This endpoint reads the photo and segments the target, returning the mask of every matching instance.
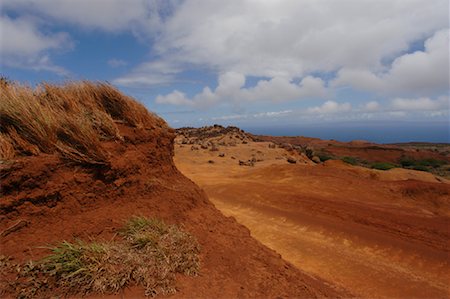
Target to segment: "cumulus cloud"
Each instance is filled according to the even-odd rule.
[[[449,71],[449,29],[444,29],[437,32],[424,43],[424,51],[418,51],[397,57],[387,71],[380,73],[373,72],[367,69],[358,69],[344,68],[339,71],[336,78],[332,83],[333,86],[338,86],[349,85],[357,89],[364,90],[391,95],[426,94],[440,93],[448,91],[450,82]]]
[[[443,28],[448,28],[448,4],[446,0],[429,1],[419,0],[367,1],[355,0],[333,1],[297,0],[252,2],[235,0],[225,1],[210,1],[188,0],[174,7],[173,13],[164,21],[153,48],[163,60],[169,61],[180,68],[179,73],[138,72],[134,71],[118,79],[116,83],[132,86],[141,86],[145,84],[160,84],[175,80],[185,66],[212,70],[218,74],[218,88],[205,87],[203,92],[190,98],[185,96],[183,101],[171,99],[180,98],[178,93],[158,96],[157,103],[176,103],[200,107],[228,101],[284,101],[312,97],[325,98],[336,91],[328,87],[316,74],[337,72],[336,78],[331,77],[331,87],[350,86],[356,89],[378,93],[384,96],[438,95],[448,88],[448,30]],[[244,88],[245,80],[250,76],[268,78],[251,87]],[[425,39],[424,50],[408,53],[411,44]],[[370,112],[380,108],[373,104],[365,109]],[[300,84],[292,83],[299,78],[304,78]],[[230,87],[220,80],[229,80]]]
[[[275,102],[298,100],[309,98],[319,98],[326,97],[327,93],[324,81],[322,79],[309,76],[302,79],[298,84],[285,78],[277,77],[267,80],[260,80],[255,86],[251,87],[245,88],[245,76],[239,73],[233,72],[228,72],[219,76],[217,88],[213,91],[208,87],[205,87],[202,92],[197,94],[190,99],[185,96],[184,94],[177,90],[167,95],[160,95],[156,98],[156,102],[160,104],[190,105],[205,108],[219,102],[230,102],[232,103],[262,101]]]
[[[63,74],[67,73],[64,69],[53,64],[47,53],[48,51],[61,49],[70,47],[71,43],[70,39],[66,33],[44,34],[39,31],[35,21],[28,18],[18,18],[14,19],[7,16],[0,16],[0,52],[2,63],[8,66],[34,69],[35,70],[45,70]]]
[[[55,65],[50,61],[51,50],[63,48],[70,48],[72,44],[67,33],[48,33],[49,29],[43,30],[41,24],[49,26],[57,24],[67,24],[88,30],[99,30],[111,33],[130,31],[138,38],[142,40],[147,40],[159,32],[165,18],[169,16],[173,6],[181,1],[175,0],[131,0],[127,1],[117,0],[61,0],[57,1],[51,0],[1,0],[1,6],[3,14],[0,19],[2,64],[10,66],[38,70],[45,70],[64,74],[68,74],[63,68]],[[136,81],[151,84],[162,80],[153,78],[146,73],[145,78],[134,73],[124,82]],[[116,67],[118,61],[111,61],[109,65]],[[20,16],[14,19],[7,16],[8,15]]]
[[[252,1],[231,0],[227,1],[199,1],[193,0],[184,2],[167,22],[157,46],[158,51],[162,54],[176,50],[177,57],[195,64],[207,65],[222,72],[235,71],[247,75],[272,77],[285,76],[290,77],[301,76],[312,71],[332,71],[342,67],[363,68],[375,68],[381,66],[382,59],[396,54],[407,49],[409,43],[430,34],[437,29],[447,26],[448,20],[448,3],[444,1],[395,0],[391,1],[367,1],[355,0],[333,1],[299,0],[283,1],[261,1],[256,4]]]
[[[349,112],[353,109],[350,103],[338,103],[334,101],[328,101],[323,104],[323,105],[315,107],[308,108],[307,111],[308,113],[321,114],[332,114],[345,112]]]
[[[77,0],[2,0],[2,10],[14,18],[3,15],[0,21],[2,62],[17,66],[63,73],[63,69],[52,64],[51,55],[53,51],[65,48],[71,44],[67,34],[50,30],[55,24],[75,26],[82,29],[114,33],[131,32],[151,49],[151,61],[145,61],[122,76],[112,81],[116,84],[129,87],[144,87],[172,83],[183,79],[192,69],[204,71],[217,76],[217,87],[205,86],[200,93],[190,96],[183,90],[175,90],[171,93],[156,97],[156,103],[191,106],[201,108],[226,103],[282,102],[316,98],[334,100],[313,108],[309,111],[332,113],[351,109],[350,103],[338,104],[334,88],[346,86],[380,95],[386,100],[393,97],[392,107],[399,107],[400,99],[428,98],[432,103],[449,88],[449,59],[448,0],[340,0],[292,0],[270,1],[236,0],[183,0]],[[382,109],[377,101],[364,104],[355,103],[359,111],[374,112]],[[424,50],[411,52],[410,46],[424,40]],[[251,86],[246,86],[249,77],[263,78]],[[113,67],[123,65],[122,61],[112,60],[108,63]],[[35,19],[46,20],[46,31],[37,23]],[[22,16],[33,16],[33,21]]]

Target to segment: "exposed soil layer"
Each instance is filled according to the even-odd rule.
[[[151,130],[138,129],[119,124],[120,134],[124,137],[123,141],[108,142],[103,144],[110,154],[110,166],[83,167],[63,162],[55,155],[41,155],[16,159],[14,163],[1,165],[0,176],[2,183],[0,207],[0,232],[1,254],[12,257],[16,263],[39,259],[50,253],[45,247],[66,240],[112,240],[125,221],[134,215],[139,215],[162,218],[166,223],[179,225],[196,237],[201,246],[201,268],[199,277],[178,277],[178,292],[172,297],[217,298],[331,297],[348,296],[346,292],[339,290],[322,280],[306,274],[282,259],[280,255],[266,247],[250,236],[249,230],[236,222],[233,217],[226,217],[210,203],[203,191],[178,171],[172,160],[174,131],[163,125]],[[124,291],[125,297],[141,297],[145,293],[141,289],[133,287]],[[8,290],[2,289],[8,295]]]
[[[276,251],[300,269],[344,288],[359,297],[370,298],[449,298],[450,264],[449,256],[450,240],[450,186],[449,181],[429,173],[405,169],[395,169],[383,171],[348,165],[341,161],[333,160],[318,164],[310,163],[288,163],[283,157],[291,154],[278,147],[272,147],[274,139],[268,138],[269,142],[251,142],[234,146],[218,146],[216,153],[206,149],[192,150],[187,146],[180,143],[175,147],[175,162],[180,171],[203,188],[212,202],[226,215],[233,216],[250,229],[252,236]],[[256,152],[263,158],[252,167],[244,167],[231,157],[246,159]],[[376,158],[390,157],[396,150],[386,149],[387,154]],[[225,156],[217,156],[218,151]]]

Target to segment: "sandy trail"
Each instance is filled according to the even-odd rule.
[[[250,145],[233,148],[224,148],[228,158],[213,158],[217,154],[206,151],[192,152],[184,148],[176,149],[175,163],[181,171],[204,189],[213,203],[227,216],[232,216],[250,229],[253,236],[282,255],[286,259],[301,269],[345,288],[357,296],[376,298],[443,298],[449,296],[448,284],[450,280],[449,247],[449,203],[450,184],[434,182],[424,173],[424,181],[396,180],[392,173],[388,174],[332,163],[325,165],[291,165],[278,158],[282,153],[275,151],[261,151],[266,159],[255,167],[239,167],[230,155],[238,156],[253,152],[252,145],[262,149],[262,144]],[[400,173],[397,178],[404,178],[406,173]],[[214,164],[207,163],[208,159],[214,159]]]

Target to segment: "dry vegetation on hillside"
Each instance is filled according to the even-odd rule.
[[[38,261],[31,261],[22,265],[13,264],[8,258],[0,256],[0,271],[6,278],[16,271],[16,277],[7,283],[0,278],[2,284],[15,290],[19,298],[41,298],[50,295],[70,295],[94,293],[118,293],[121,289],[134,285],[142,285],[145,289],[145,295],[150,296],[175,293],[175,274],[197,275],[199,268],[199,246],[195,238],[188,233],[173,225],[168,225],[156,218],[132,217],[121,230],[122,241],[96,242],[87,243],[82,241],[72,243],[65,241],[52,249],[52,254]]]
[[[58,152],[66,159],[79,163],[88,164],[106,164],[108,160],[108,154],[100,144],[101,140],[118,140],[122,138],[115,123],[119,121],[135,127],[151,128],[155,123],[155,119],[164,122],[150,113],[140,104],[133,99],[124,95],[111,85],[103,83],[81,82],[70,82],[63,85],[41,84],[35,88],[2,80],[0,86],[0,160],[7,160],[19,155],[35,155],[39,153],[50,153]]]

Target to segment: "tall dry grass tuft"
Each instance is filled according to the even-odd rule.
[[[108,154],[99,141],[106,140],[117,140],[122,138],[115,122],[119,121],[135,127],[146,128],[152,128],[162,125],[163,121],[151,113],[143,106],[130,97],[126,96],[109,84],[84,81],[80,82],[70,82],[63,85],[42,84],[34,88],[20,84],[2,81],[0,88],[0,160],[6,160],[18,155],[36,155],[40,153],[59,153],[68,160],[85,164],[106,164],[108,160]]]

